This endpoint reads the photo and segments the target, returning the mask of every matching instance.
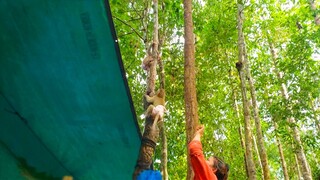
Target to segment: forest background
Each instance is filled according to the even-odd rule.
[[[246,148],[245,127],[248,126],[252,133],[251,142],[253,162],[255,166],[255,172],[258,179],[266,178],[260,147],[265,148],[270,179],[298,179],[298,177],[308,177],[308,169],[315,180],[320,178],[320,19],[320,3],[315,1],[268,0],[264,1],[229,1],[195,0],[192,5],[193,9],[196,84],[199,120],[206,128],[203,140],[203,146],[207,156],[214,155],[221,157],[230,165],[230,179],[247,179],[249,173],[246,167]],[[168,0],[159,0],[158,4],[159,22],[159,48],[165,72],[166,107],[168,111],[165,118],[168,154],[168,179],[187,179],[187,165],[186,132],[184,92],[184,11],[183,2]],[[152,43],[153,23],[153,6],[151,1],[145,0],[109,0],[125,70],[139,123],[142,131],[144,122],[143,96],[145,92],[147,74],[141,67],[142,61],[146,55],[147,48]],[[247,83],[248,104],[250,108],[250,123],[246,124],[244,120],[243,105],[243,92],[236,64],[239,60],[239,14],[241,10],[243,23],[242,28],[245,45],[245,53],[250,74],[249,78],[254,84],[257,112],[254,112],[255,104],[252,100],[252,87]],[[154,164],[155,169],[161,169],[161,148],[157,148]],[[254,114],[257,113],[261,128],[262,140],[259,136]],[[306,170],[300,157],[301,151],[305,157]],[[244,8],[239,11],[239,4]]]

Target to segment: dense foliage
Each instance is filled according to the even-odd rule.
[[[320,26],[315,24],[314,20],[315,12],[311,10],[310,4],[304,1],[268,1],[246,1],[245,10],[244,32],[251,69],[252,76],[255,81],[256,90],[265,145],[267,149],[269,163],[272,179],[282,179],[283,177],[277,145],[275,137],[278,136],[284,148],[284,156],[287,163],[290,178],[297,179],[297,172],[292,144],[292,137],[286,119],[292,117],[296,118],[301,135],[303,145],[314,179],[320,178],[320,64]],[[243,127],[243,119],[238,75],[235,66],[238,57],[237,40],[237,3],[229,0],[223,1],[199,0],[193,3],[193,13],[196,53],[197,93],[198,97],[200,122],[205,125],[206,129],[203,141],[205,151],[221,157],[230,164],[230,179],[246,179],[246,175],[243,150],[240,141],[239,128]],[[165,117],[168,143],[168,165],[169,179],[186,179],[186,139],[184,115],[183,86],[183,7],[181,1],[159,0],[159,16],[161,49],[166,75],[167,108],[169,112]],[[142,97],[145,92],[146,73],[141,69],[141,63],[145,54],[147,45],[151,42],[153,24],[152,17],[152,4],[146,0],[125,0],[121,1],[111,0],[110,3],[123,60],[135,108],[141,126],[144,120],[139,117],[143,114],[143,106]],[[286,85],[290,98],[286,99],[281,96],[281,84]],[[258,177],[262,176],[258,160],[257,151],[254,151]],[[272,43],[277,54],[277,58],[273,61],[269,43]],[[155,166],[159,169],[159,151],[155,159]],[[274,121],[280,127],[275,130]],[[315,5],[319,11],[320,7],[319,3]],[[281,73],[280,79],[275,70]],[[236,104],[240,110],[234,109]]]

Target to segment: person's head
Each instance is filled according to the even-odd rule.
[[[216,176],[217,176],[218,180],[227,180],[228,177],[229,165],[224,162],[219,158],[215,156],[211,156],[207,161],[207,163],[212,169]]]

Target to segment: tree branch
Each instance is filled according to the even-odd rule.
[[[144,39],[132,26],[119,18],[115,16],[112,17],[114,18],[127,26],[131,28],[134,32],[134,33],[138,35],[138,37],[144,41]]]

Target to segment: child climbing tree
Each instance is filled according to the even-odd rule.
[[[165,77],[163,64],[160,55],[159,57],[160,52],[159,33],[159,28],[158,15],[159,17],[158,10],[158,0],[153,0],[154,19],[154,23],[153,42],[154,48],[153,52],[154,66],[152,70],[152,74],[157,74],[156,67],[157,63],[159,65],[160,73],[160,89],[165,89]],[[161,143],[161,166],[162,178],[163,180],[167,180],[168,178],[167,165],[167,142],[166,138],[164,121],[160,121],[159,124]],[[148,83],[150,81],[156,81],[156,77],[154,75],[153,78],[155,79],[148,79]]]
[[[153,40],[147,48],[146,56],[143,62],[142,66],[147,72],[147,84],[144,102],[145,116],[145,129],[143,134],[142,143],[140,150],[139,157],[137,162],[137,166],[133,176],[134,180],[139,173],[146,169],[150,169],[156,146],[159,134],[159,128],[160,132],[162,149],[161,163],[162,163],[161,169],[162,175],[164,180],[168,179],[167,166],[167,149],[165,131],[163,117],[165,103],[164,76],[164,71],[163,64],[159,55],[160,50],[159,41],[159,35],[158,28],[159,30],[158,17],[158,0],[153,0],[154,23],[153,34]],[[156,80],[157,74],[157,65],[159,61],[161,74],[160,75],[160,86],[159,91],[155,93]],[[145,142],[147,138],[147,141],[152,141],[150,146]]]

